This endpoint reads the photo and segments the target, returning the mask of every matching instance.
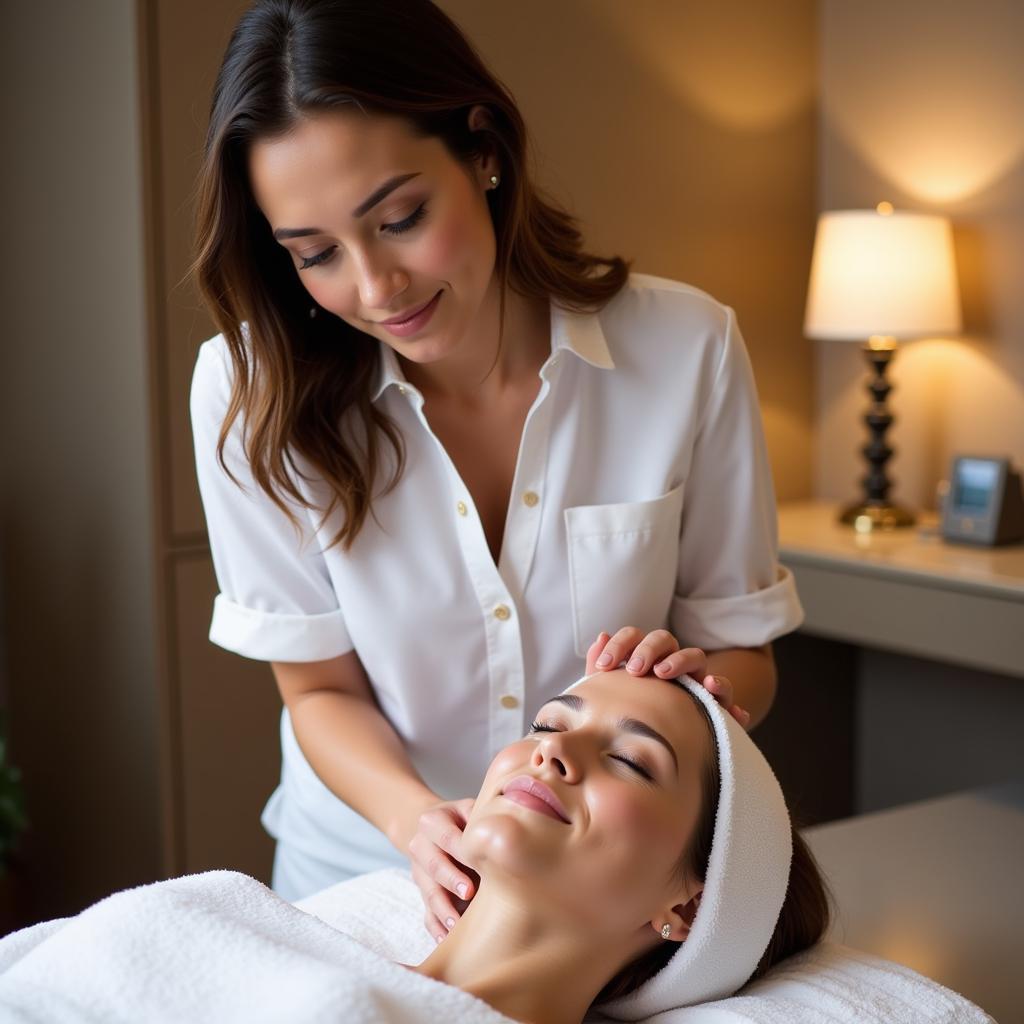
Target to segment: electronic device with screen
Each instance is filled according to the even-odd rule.
[[[950,541],[986,545],[1010,543],[1024,539],[1024,494],[1019,473],[1012,469],[1008,458],[958,456],[953,459],[948,492],[943,506],[942,537]]]

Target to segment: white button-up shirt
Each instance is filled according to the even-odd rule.
[[[318,529],[319,513],[302,510],[299,531],[252,481],[240,444],[240,417],[229,436],[224,455],[244,490],[230,480],[216,460],[216,443],[230,392],[231,363],[220,335],[202,345],[193,380],[192,413],[199,481],[219,588],[210,634],[213,643],[255,659],[302,662],[357,651],[383,710],[428,786],[447,798],[474,795],[493,754],[528,730],[531,714],[583,672],[585,651],[601,630],[669,628],[683,645],[712,649],[761,645],[799,626],[803,615],[791,574],[778,564],[774,494],[751,368],[733,311],[692,286],[634,273],[626,287],[597,314],[577,314],[551,306],[551,354],[540,370],[541,387],[524,423],[498,565],[492,557],[470,492],[424,415],[424,397],[404,378],[394,351],[384,344],[372,399],[399,425],[408,457],[399,485],[379,499],[350,550],[326,546],[340,524],[335,517]],[[402,861],[382,836],[328,791],[301,755],[285,711],[282,722],[283,777],[262,818],[272,835],[339,867],[339,875]],[[301,481],[304,495],[324,508],[325,490]]]

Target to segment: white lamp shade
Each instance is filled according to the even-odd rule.
[[[961,331],[961,313],[949,219],[937,215],[900,211],[884,214],[869,209],[825,212],[819,217],[814,247],[805,319],[805,334],[815,339],[862,340],[876,334],[897,337],[947,336]]]

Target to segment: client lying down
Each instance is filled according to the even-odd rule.
[[[616,1020],[642,1020],[659,1012],[729,995],[782,958],[815,944],[828,924],[828,905],[820,877],[802,840],[793,832],[779,786],[755,744],[705,689],[688,680],[639,679],[618,670],[586,677],[540,709],[528,736],[499,752],[488,770],[465,829],[459,857],[481,877],[477,895],[448,936],[414,967],[392,963],[272,893],[257,881],[226,871],[186,877],[116,894],[72,919],[35,926],[0,941],[0,1002],[5,1019],[114,1020],[381,1021],[579,1022],[593,1005]]]

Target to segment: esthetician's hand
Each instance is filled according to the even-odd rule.
[[[638,677],[650,673],[663,678],[672,678],[686,674],[699,681],[738,722],[745,730],[749,727],[750,713],[733,702],[733,686],[727,677],[707,673],[707,658],[705,652],[695,647],[681,649],[677,640],[667,630],[657,630],[644,634],[637,627],[624,627],[612,635],[602,632],[587,651],[586,674],[616,668],[625,660],[627,672]]]
[[[425,908],[425,925],[435,941],[440,942],[458,919],[476,892],[478,876],[459,861],[459,847],[465,826],[475,801],[472,797],[458,800],[441,802],[429,808],[420,815],[416,832],[408,847],[412,877],[420,890]]]

